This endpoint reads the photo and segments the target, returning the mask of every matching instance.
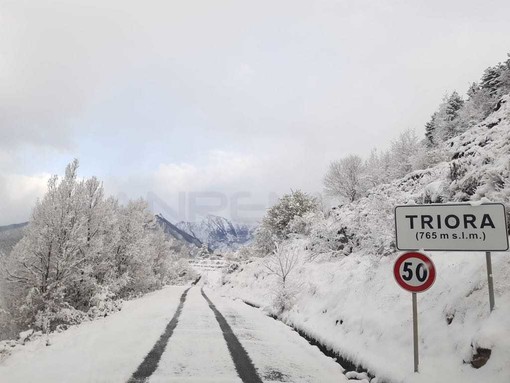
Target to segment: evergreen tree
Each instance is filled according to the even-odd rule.
[[[495,97],[497,96],[499,88],[501,84],[500,76],[504,70],[504,66],[501,64],[497,65],[486,69],[483,75],[480,83],[480,87],[488,91],[490,96]]]
[[[425,128],[426,143],[427,147],[431,148],[437,146],[437,142],[435,141],[436,129],[436,119],[437,113],[434,113],[431,117],[430,121],[426,123]]]
[[[446,108],[446,112],[448,116],[450,121],[452,121],[458,116],[458,112],[462,107],[464,103],[464,101],[460,95],[455,91],[454,91],[448,99],[447,105]]]
[[[480,86],[475,82],[473,82],[470,86],[467,92],[468,100],[468,101],[475,97],[476,95],[480,90]]]
[[[446,95],[438,110],[435,114],[434,123],[435,127],[433,131],[432,141],[427,137],[428,142],[433,142],[436,146],[445,141],[459,134],[460,129],[459,124],[459,114],[464,104],[463,100],[455,90],[450,96]]]
[[[499,95],[502,95],[510,93],[510,54],[507,54],[508,56],[509,57],[501,67],[501,72],[499,78],[499,82],[500,90]]]

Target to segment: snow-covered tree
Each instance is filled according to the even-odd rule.
[[[35,325],[48,331],[59,324],[79,323],[96,306],[101,304],[101,300],[140,294],[159,287],[174,275],[172,268],[175,263],[175,258],[163,233],[144,200],[131,201],[125,206],[120,206],[114,198],[105,198],[102,185],[95,177],[79,181],[77,174],[78,160],[68,165],[62,178],[55,176],[48,181],[48,191],[35,207],[24,237],[15,247],[8,257],[2,259],[0,280],[2,309],[9,313],[9,318],[21,328]]]
[[[86,245],[86,220],[82,209],[82,205],[80,184],[77,180],[77,172],[78,164],[76,160],[67,166],[63,179],[59,181],[58,177],[54,176],[48,181],[48,192],[36,206],[24,238],[18,243],[9,256],[5,270],[7,280],[12,283],[12,294],[21,298],[29,297],[28,304],[19,307],[19,315],[24,316],[25,321],[32,321],[38,311],[47,309],[49,304],[57,301],[62,302],[65,288],[82,274],[86,265],[87,255],[84,249]]]
[[[499,63],[492,67],[487,68],[484,72],[479,83],[473,83],[470,87],[467,93],[467,100],[465,101],[459,96],[457,92],[453,92],[450,96],[446,96],[436,112],[432,116],[430,120],[425,126],[426,132],[426,143],[428,147],[438,147],[443,142],[464,132],[468,129],[479,123],[489,115],[501,97],[510,92],[510,58],[503,63]]]
[[[298,264],[299,262],[298,250],[293,246],[279,245],[281,244],[276,243],[273,252],[264,259],[264,265],[269,274],[277,277],[277,284],[274,288],[273,293],[273,307],[278,314],[290,308],[294,297],[297,291],[295,283],[288,283],[290,282],[289,278]]]
[[[264,259],[264,264],[269,273],[277,276],[280,284],[282,288],[285,288],[288,278],[290,274],[297,265],[299,259],[296,251],[293,251],[293,249],[289,249],[276,244],[273,252],[268,256]]]
[[[376,150],[378,149],[373,149],[368,159],[365,161],[364,172],[365,185],[369,188],[373,187],[385,182],[389,182],[389,178],[391,163],[391,156],[389,152],[380,152]]]
[[[501,67],[501,72],[499,77],[499,81],[500,87],[498,97],[502,95],[510,93],[510,53],[506,55],[508,56],[508,58]]]
[[[278,240],[277,236],[273,233],[271,227],[263,221],[257,228],[255,232],[254,241],[255,254],[257,254],[261,256],[265,256],[273,251],[275,247],[275,244]]]
[[[350,155],[340,160],[332,161],[324,178],[324,184],[326,193],[332,196],[338,197],[351,202],[362,196],[366,190],[366,186],[364,174],[365,170],[365,166],[362,158],[356,155]]]
[[[263,220],[263,225],[269,228],[270,232],[278,238],[285,238],[289,233],[289,225],[294,218],[301,217],[307,213],[318,209],[318,206],[316,198],[304,192],[297,190],[283,196],[279,199],[277,203],[270,208]]]
[[[416,169],[414,164],[417,156],[421,155],[425,148],[423,144],[414,131],[409,129],[400,134],[398,138],[392,141],[390,152],[390,162],[389,175],[391,179],[393,179],[401,177]]]
[[[154,272],[159,255],[153,247],[153,243],[154,237],[153,232],[158,229],[155,217],[149,210],[147,202],[141,199],[130,201],[125,207],[121,207],[119,212],[120,232],[120,238],[115,250],[115,266],[116,278],[119,283],[119,293],[122,297],[142,292],[146,292],[158,286],[158,281]]]
[[[434,117],[435,131],[434,141],[437,145],[459,134],[461,129],[459,126],[458,116],[461,109],[463,107],[464,101],[455,90],[450,96],[445,96],[442,103],[439,108]]]
[[[501,63],[493,67],[490,67],[485,70],[480,82],[480,88],[488,91],[491,96],[497,96],[499,92],[499,89],[501,85],[501,79],[500,77],[505,68]]]
[[[461,133],[479,123],[489,115],[494,105],[494,98],[490,95],[489,90],[480,88],[479,84],[473,83],[468,91],[468,98],[459,112],[458,127],[458,132]]]
[[[431,148],[437,146],[436,137],[437,121],[436,123],[437,113],[436,111],[431,117],[429,121],[425,124],[425,128],[426,144],[428,148]]]
[[[72,306],[81,310],[88,310],[92,304],[91,299],[99,289],[99,285],[105,283],[111,273],[113,262],[113,252],[114,246],[119,240],[118,222],[116,212],[117,203],[113,198],[105,199],[103,186],[97,178],[93,177],[79,183],[78,188],[80,192],[78,196],[81,207],[80,211],[83,216],[84,224],[84,244],[81,251],[86,260],[80,271],[66,289],[67,299]]]
[[[283,196],[268,210],[255,234],[255,245],[261,254],[265,255],[273,251],[277,242],[286,239],[291,233],[292,221],[307,214],[318,210],[318,203],[316,198],[304,192],[297,190]]]

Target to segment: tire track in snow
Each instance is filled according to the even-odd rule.
[[[128,381],[128,383],[139,383],[146,382],[147,380],[157,368],[162,355],[165,350],[166,346],[176,327],[187,295],[191,287],[186,289],[181,296],[179,305],[174,315],[166,327],[164,332],[160,337],[151,350]]]
[[[202,297],[203,295],[210,308],[214,313],[217,321],[219,324],[236,369],[239,376],[244,383],[263,383],[256,370],[249,356],[233,332],[226,320],[207,296],[201,288]]]

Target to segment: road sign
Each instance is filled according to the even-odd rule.
[[[410,252],[402,254],[398,257],[394,265],[394,275],[397,282],[400,286],[406,290],[414,293],[423,292],[431,287],[435,280],[436,273],[434,265],[431,259],[424,254],[417,252]]]
[[[416,205],[403,205],[395,207],[396,246],[398,250],[458,251],[505,251],[509,249],[505,208],[502,203],[485,203],[480,205],[464,204],[438,204]]]
[[[412,293],[413,333],[414,363],[414,371],[419,372],[418,328],[417,292],[422,292],[431,287],[435,280],[436,274],[435,268],[431,259],[423,253],[417,252],[408,252],[400,255],[395,262],[393,271],[396,282],[403,288]]]

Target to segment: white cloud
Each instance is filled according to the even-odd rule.
[[[152,182],[155,189],[162,191],[175,193],[181,191],[206,191],[238,188],[242,181],[260,172],[261,162],[256,156],[217,150],[212,150],[200,162],[200,164],[182,163],[176,164],[172,163],[166,164],[161,164],[153,176]]]
[[[47,184],[50,174],[41,174],[32,176],[28,176],[13,174],[2,174],[0,177],[0,225],[16,223],[28,220],[31,212],[38,198],[41,198],[47,190]]]

